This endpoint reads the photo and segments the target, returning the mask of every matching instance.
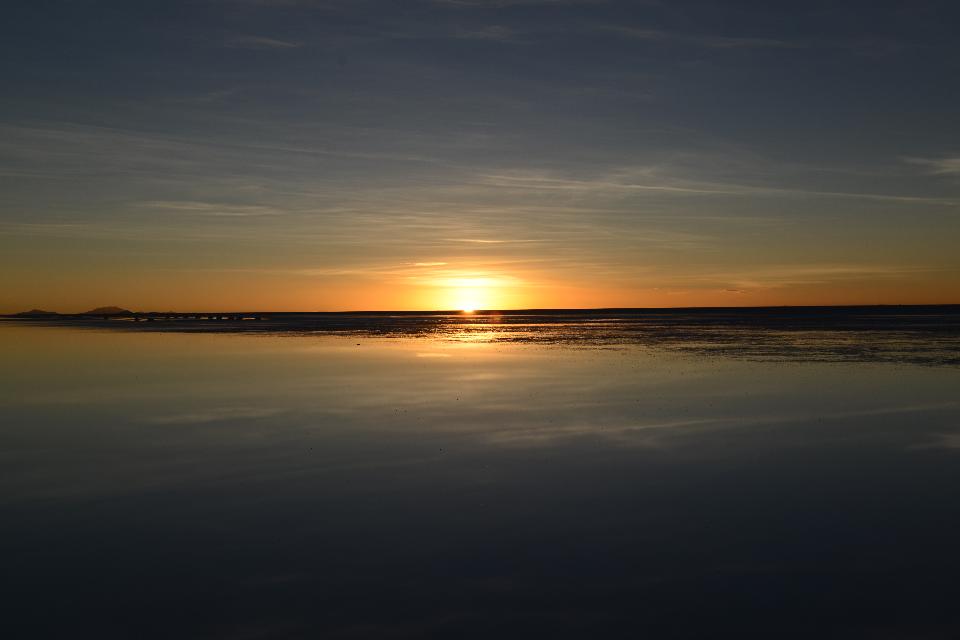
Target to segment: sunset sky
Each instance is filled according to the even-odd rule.
[[[960,303],[960,4],[949,0],[763,2],[546,0],[212,0],[125,2],[21,2],[4,5],[0,37],[3,89],[0,113],[0,313],[39,307],[68,313],[106,304],[142,310],[324,310],[902,303]]]

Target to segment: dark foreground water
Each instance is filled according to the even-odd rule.
[[[768,316],[729,312],[692,317],[681,312],[638,319],[622,312],[575,318],[409,316],[297,321],[285,328],[198,321],[114,321],[0,322],[0,632],[4,638],[533,638],[960,638],[960,330],[955,309]]]

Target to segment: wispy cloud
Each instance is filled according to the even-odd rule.
[[[513,41],[518,39],[518,35],[515,30],[504,26],[496,25],[492,25],[473,29],[460,30],[456,32],[456,37],[460,39],[469,40]]]
[[[805,285],[822,285],[845,281],[868,280],[872,281],[907,278],[919,274],[939,271],[934,267],[910,265],[834,263],[813,263],[809,264],[781,265],[771,264],[736,270],[721,267],[711,268],[701,266],[696,273],[665,276],[662,280],[672,286],[723,286],[725,291],[733,293],[746,293],[752,290]]]
[[[148,209],[209,216],[222,217],[252,217],[282,215],[282,211],[272,207],[257,205],[243,205],[208,202],[186,201],[145,201],[138,205]]]
[[[804,46],[794,42],[773,38],[741,36],[726,36],[711,34],[696,34],[673,31],[614,25],[605,25],[599,28],[604,31],[615,33],[625,37],[659,43],[684,45],[720,49],[755,48],[799,48]]]
[[[449,242],[468,243],[472,244],[487,245],[514,244],[521,244],[542,242],[542,240],[530,239],[493,239],[471,238],[446,238],[445,240]]]
[[[273,50],[292,49],[302,47],[302,43],[287,40],[253,35],[239,35],[230,37],[226,41],[226,46],[232,48]]]
[[[950,156],[939,158],[906,158],[905,161],[909,163],[925,167],[929,173],[936,175],[960,175],[960,157],[956,156]]]
[[[671,176],[651,167],[623,167],[612,170],[606,176],[586,178],[570,177],[557,173],[522,170],[513,171],[505,170],[494,173],[477,173],[477,181],[497,187],[523,190],[576,192],[602,194],[651,192],[666,195],[709,196],[748,196],[807,197],[828,198],[954,206],[960,206],[960,200],[949,198],[879,193],[835,191],[700,180]]]
[[[187,104],[211,104],[225,101],[229,99],[234,98],[243,90],[239,87],[231,87],[223,89],[216,89],[202,92],[198,94],[172,97],[167,99],[172,103]]]
[[[145,418],[144,422],[159,425],[174,425],[199,424],[223,421],[250,420],[275,416],[281,414],[285,410],[274,408],[242,407],[224,407],[202,411],[159,415]]]
[[[945,434],[938,434],[933,441],[917,444],[907,448],[911,450],[938,449],[953,451],[960,450],[960,434],[954,433],[947,433]]]

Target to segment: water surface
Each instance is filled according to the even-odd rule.
[[[274,331],[144,330],[0,323],[0,541],[4,550],[5,625],[15,637],[181,638],[528,637],[719,637],[956,638],[960,629],[956,595],[960,509],[960,378],[953,330],[913,318],[913,325],[844,326],[709,324],[694,335],[688,327],[588,329],[575,321],[544,328],[528,321],[522,331],[505,323],[425,331],[386,328]]]

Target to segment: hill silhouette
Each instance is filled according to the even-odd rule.
[[[102,316],[117,315],[131,315],[133,312],[129,310],[115,306],[105,306],[103,307],[99,307],[83,313],[82,315],[98,315]]]
[[[52,316],[59,315],[58,312],[38,309],[31,309],[31,310],[14,314],[16,316]]]

